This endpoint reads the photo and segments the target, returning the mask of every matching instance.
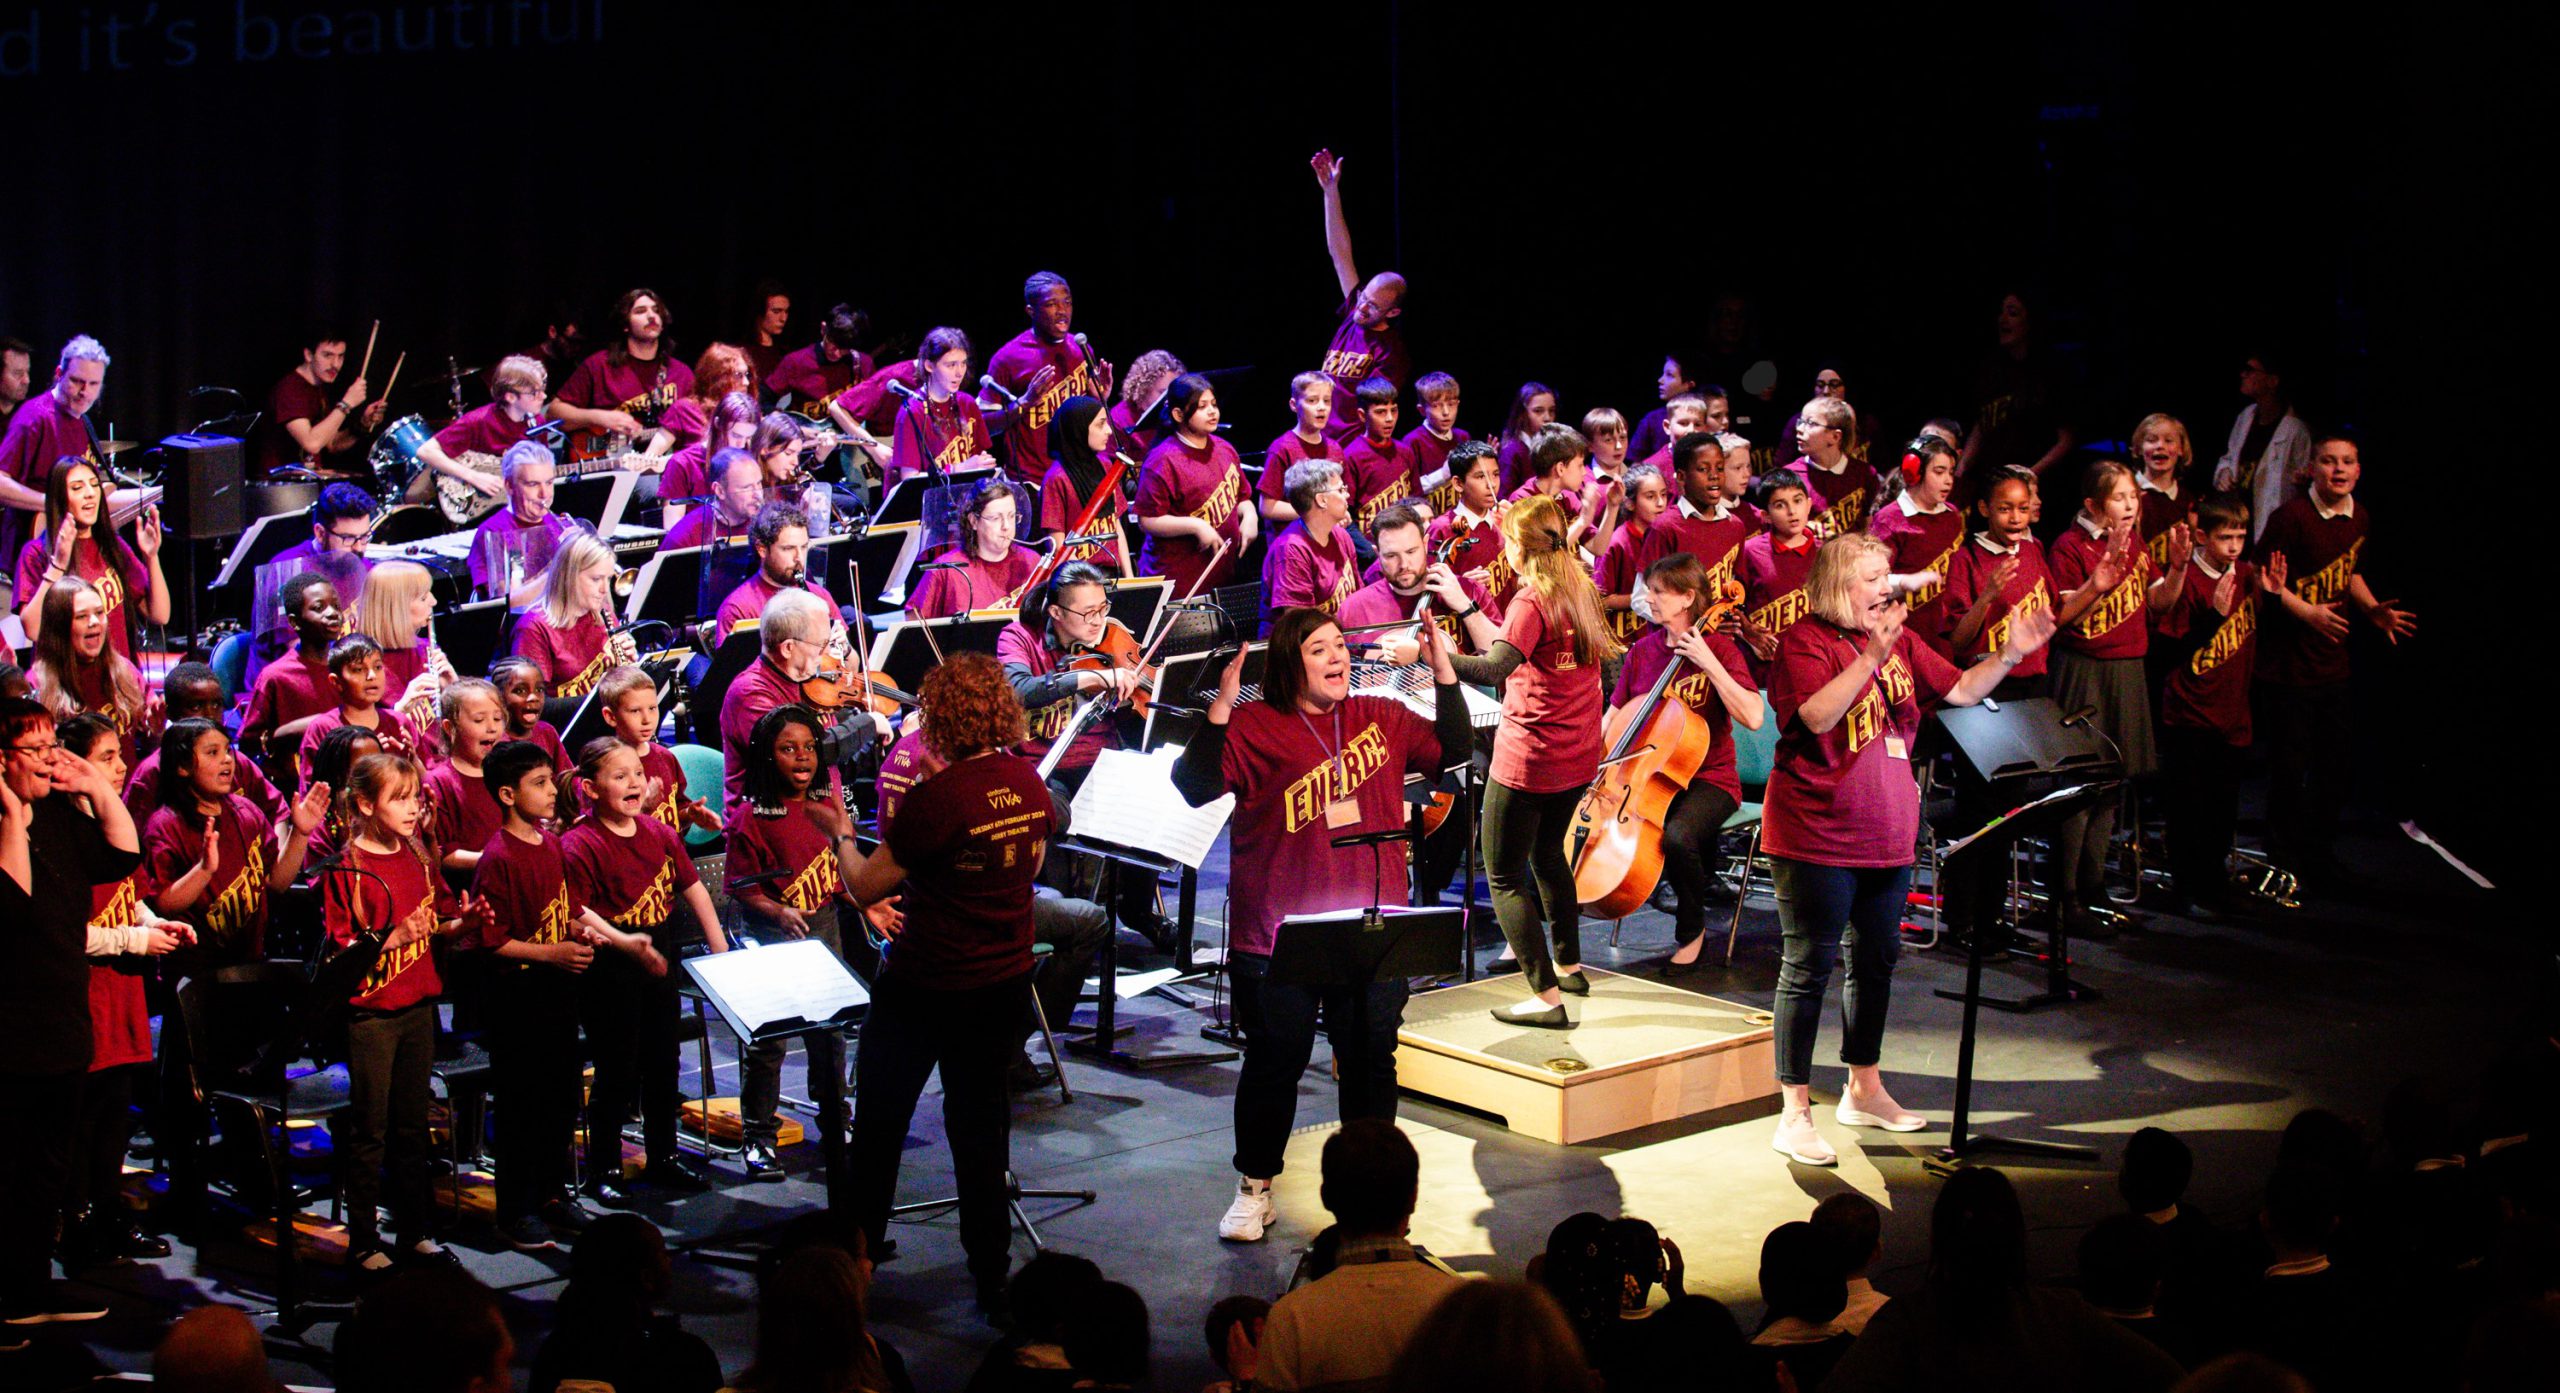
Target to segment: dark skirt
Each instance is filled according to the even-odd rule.
[[[2145,663],[2142,658],[2096,659],[2057,647],[2050,652],[2051,697],[2065,716],[2084,708],[2095,708],[2093,723],[2116,743],[2121,755],[2125,777],[2145,777],[2157,771],[2158,757]]]

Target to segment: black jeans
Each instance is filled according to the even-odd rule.
[[[1065,1029],[1079,1001],[1082,985],[1113,928],[1109,914],[1093,901],[1056,895],[1037,894],[1032,905],[1034,941],[1052,946],[1050,957],[1036,968],[1033,980],[1037,1001],[1053,1032]],[[1037,1030],[1037,1020],[1026,1017],[1022,1027],[1026,1034]]]
[[[437,1029],[436,1004],[431,1000],[388,1012],[355,1010],[347,1025],[347,1061],[351,1084],[342,1135],[335,1137],[351,1253],[379,1240],[377,1208],[387,1185],[394,1230],[412,1241],[432,1236],[434,1215],[430,1176],[429,1123]]]
[[[499,960],[492,964],[490,1040],[496,1108],[496,1214],[502,1219],[524,1216],[566,1188],[583,1083],[579,1038],[578,977],[548,965]],[[605,956],[620,956],[617,949],[601,950],[588,971],[601,970]]]
[[[80,1072],[48,1074],[0,1073],[0,1115],[12,1119],[13,1136],[0,1147],[0,1305],[42,1303],[51,1284],[54,1234],[73,1164],[75,1123],[87,1076]]]
[[[861,1105],[855,1118],[850,1161],[856,1218],[880,1252],[893,1202],[902,1151],[925,1083],[938,1065],[942,1076],[944,1129],[953,1161],[963,1248],[971,1274],[982,1284],[1002,1280],[1009,1270],[1010,1226],[1006,1197],[1011,1109],[1006,1072],[1021,1043],[1012,1025],[1028,1015],[1029,973],[986,988],[938,990],[902,984],[894,968],[882,978],[866,1021],[854,1069]]]
[[[1235,1096],[1235,1168],[1240,1175],[1264,1180],[1280,1174],[1287,1138],[1293,1127],[1299,1085],[1309,1063],[1320,1014],[1339,1067],[1339,1107],[1342,1120],[1395,1118],[1398,1098],[1395,1047],[1410,986],[1402,977],[1358,987],[1317,988],[1271,981],[1268,955],[1232,953],[1229,962],[1236,1017],[1246,1036],[1243,1066]]]
[[[2268,842],[2275,859],[2289,871],[2317,874],[2329,868],[2340,818],[2352,784],[2352,704],[2349,684],[2343,682],[2308,686],[2291,686],[2268,682],[2256,687],[2258,729],[2265,737],[2269,765]]]
[[[1579,965],[1579,904],[1563,840],[1585,787],[1550,793],[1525,793],[1497,783],[1487,785],[1480,842],[1498,919],[1530,989],[1540,993],[1558,986],[1557,967]]]
[[[65,1208],[67,1212],[120,1203],[123,1163],[134,1129],[133,1102],[155,1076],[153,1064],[133,1063],[91,1071],[84,1081],[78,1114],[74,1163],[67,1182]]]
[[[2243,749],[2229,745],[2220,732],[2190,727],[2165,727],[2161,732],[2169,856],[2176,892],[2192,900],[2216,900],[2229,895],[2228,859],[2234,840]]]
[[[1674,798],[1666,812],[1662,843],[1665,877],[1673,886],[1676,898],[1674,921],[1676,942],[1686,944],[1704,933],[1706,898],[1721,827],[1739,807],[1739,801],[1722,789],[1694,781]]]
[[[742,1061],[740,1107],[743,1138],[748,1142],[771,1145],[777,1140],[781,1072],[789,1041],[777,1038],[746,1047]],[[845,1039],[839,1031],[817,1031],[800,1037],[807,1055],[807,1086],[819,1112],[820,1136],[840,1134],[846,1123],[845,1094]],[[823,943],[841,959],[840,909],[832,906],[805,915],[810,927],[809,937]]]
[[[653,977],[629,953],[601,952],[579,979],[579,1003],[594,1067],[586,1114],[585,1171],[589,1183],[619,1179],[622,1165],[621,1131],[636,1098],[642,1114],[646,1158],[653,1163],[675,1156],[678,1101],[680,1004],[673,965],[666,977]]]
[[[1844,1035],[1839,1058],[1852,1067],[1877,1064],[1888,1011],[1892,973],[1901,948],[1899,927],[1910,881],[1910,866],[1860,869],[1833,867],[1772,856],[1771,867],[1783,937],[1783,953],[1774,1002],[1776,1071],[1781,1084],[1809,1085],[1814,1042],[1831,975],[1841,946],[1849,950],[1842,1008]]]

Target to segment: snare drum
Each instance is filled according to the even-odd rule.
[[[401,497],[418,467],[419,453],[434,436],[422,415],[412,414],[395,420],[378,435],[368,452],[368,462],[372,466],[381,494],[386,497]]]

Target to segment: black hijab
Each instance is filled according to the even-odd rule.
[[[1050,420],[1048,445],[1051,458],[1059,464],[1081,504],[1091,505],[1104,477],[1105,463],[1088,445],[1087,438],[1094,416],[1104,410],[1104,402],[1092,395],[1075,395],[1065,400]]]

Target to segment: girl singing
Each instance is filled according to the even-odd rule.
[[[95,585],[105,599],[108,643],[128,660],[132,655],[127,600],[136,601],[142,622],[165,625],[171,617],[171,595],[161,564],[162,525],[156,507],[144,508],[135,520],[135,542],[129,547],[112,526],[100,525],[108,507],[108,495],[95,465],[77,460],[54,470],[45,487],[44,529],[28,541],[14,560],[20,618],[31,642],[40,636],[44,595],[54,581],[73,576]]]
[[[945,326],[932,329],[924,338],[918,356],[922,397],[908,399],[895,418],[888,483],[893,484],[906,476],[994,466],[991,438],[977,400],[963,389],[969,375],[972,353],[969,338],[958,328]]]

